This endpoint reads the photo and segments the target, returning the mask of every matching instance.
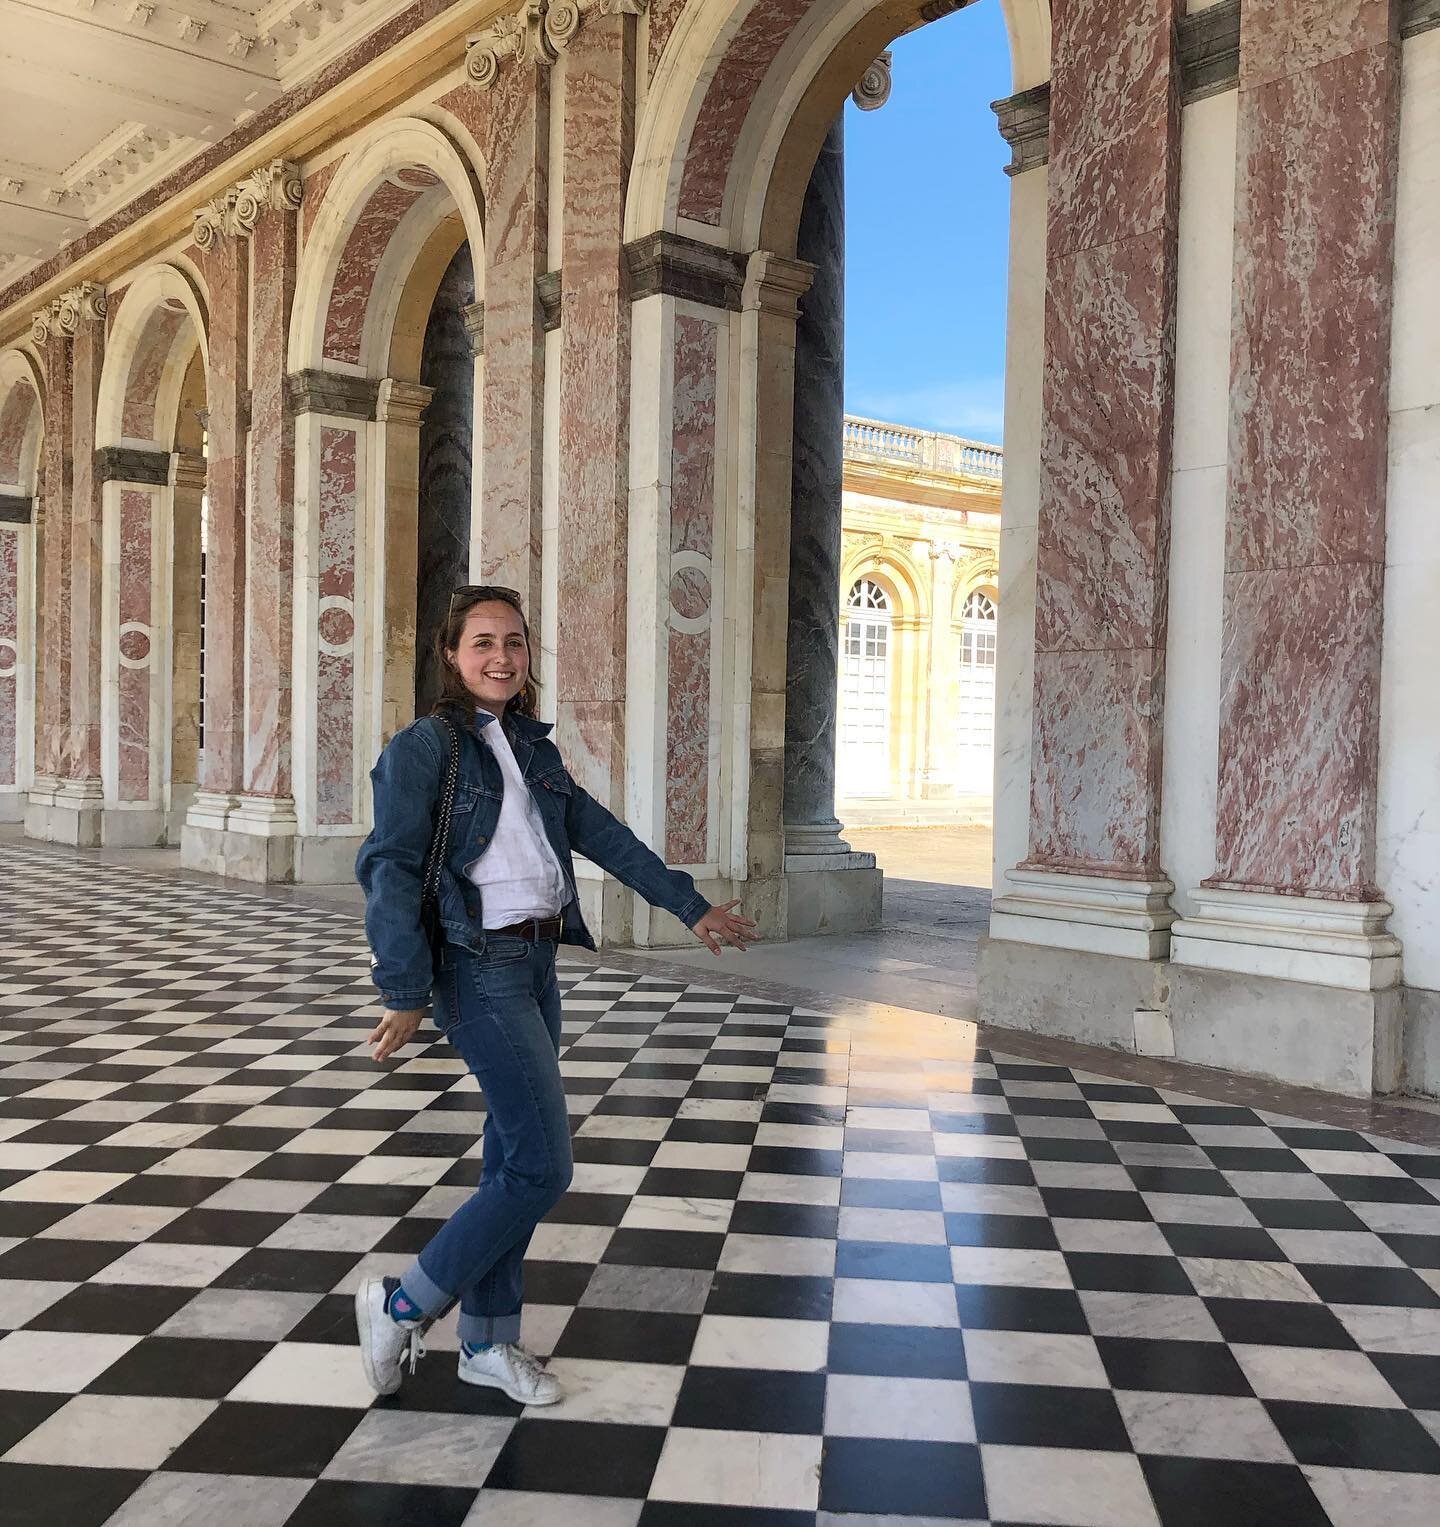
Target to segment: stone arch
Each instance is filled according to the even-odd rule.
[[[483,266],[483,196],[475,171],[456,144],[436,125],[409,117],[383,122],[362,136],[333,175],[306,239],[298,277],[289,348],[289,370],[324,369],[377,379],[390,376],[418,378],[419,343],[414,336],[416,315],[424,315],[454,252],[468,240],[478,272]]]
[[[38,491],[44,424],[43,382],[41,368],[27,351],[17,348],[0,353],[0,493],[34,498]]]
[[[36,592],[39,580],[35,527],[38,516],[44,422],[44,388],[41,369],[29,351],[18,348],[0,353],[0,821],[22,820],[27,792],[34,775],[36,698],[35,627]]]
[[[926,23],[928,6],[912,0],[734,0],[730,6],[688,6],[671,35],[658,64],[636,133],[635,174],[625,209],[627,241],[661,230],[683,232],[735,249],[765,248],[780,254],[792,253],[803,191],[825,133],[860,75],[894,38]],[[1001,0],[1011,45],[1012,89],[1025,90],[1048,80],[1050,65],[1050,0]]]
[[[998,561],[993,553],[988,553],[976,559],[963,570],[963,576],[956,579],[951,616],[952,622],[958,627],[964,616],[965,605],[970,595],[978,590],[989,595],[999,608],[999,578]]]
[[[842,605],[855,581],[862,577],[874,577],[895,599],[897,619],[915,622],[927,622],[931,616],[928,582],[913,557],[898,546],[886,543],[859,545],[847,551],[842,563],[842,575],[839,595]]]
[[[97,447],[128,445],[166,451],[175,449],[181,397],[195,388],[192,368],[198,352],[201,368],[208,368],[208,315],[199,289],[190,275],[177,266],[166,264],[145,270],[127,288],[108,338],[97,403],[96,438]]]

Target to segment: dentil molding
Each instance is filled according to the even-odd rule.
[[[491,88],[498,78],[502,60],[513,57],[523,62],[552,66],[580,30],[587,16],[642,15],[649,0],[524,0],[516,11],[493,22],[484,31],[467,38],[466,69],[468,76],[481,90]]]
[[[31,340],[37,345],[43,345],[53,337],[70,339],[74,337],[82,320],[103,320],[107,310],[107,299],[104,287],[94,282],[83,282],[52,301],[32,316]]]
[[[250,237],[264,210],[298,211],[303,198],[303,184],[298,166],[277,158],[230,187],[194,213],[193,236],[199,249],[208,250],[222,237]]]

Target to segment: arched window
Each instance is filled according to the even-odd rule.
[[[993,596],[981,590],[973,590],[965,601],[961,630],[961,657],[957,749],[957,790],[964,794],[990,794],[993,790],[993,752],[997,626],[997,610]]]
[[[884,796],[890,794],[890,663],[892,639],[892,602],[886,590],[870,577],[857,580],[847,596],[841,655],[839,735],[837,755],[837,790],[842,797]]]

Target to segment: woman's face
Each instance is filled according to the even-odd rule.
[[[521,692],[529,676],[529,656],[523,622],[519,612],[507,603],[497,601],[478,604],[467,613],[458,646],[446,654],[479,706],[498,716],[502,715],[508,702]]]

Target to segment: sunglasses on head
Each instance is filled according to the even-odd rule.
[[[450,600],[450,615],[454,613],[457,601],[463,601],[468,605],[493,600],[512,604],[519,608],[520,596],[517,590],[495,585],[463,585],[455,588],[452,592]]]

